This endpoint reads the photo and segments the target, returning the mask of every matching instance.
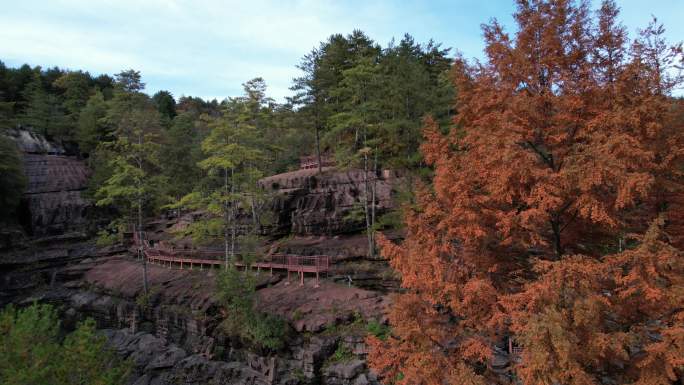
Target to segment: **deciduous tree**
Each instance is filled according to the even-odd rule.
[[[682,299],[681,251],[673,248],[658,230],[665,222],[659,219],[672,201],[660,193],[664,187],[681,186],[681,126],[672,126],[670,92],[682,80],[670,69],[681,62],[681,46],[669,47],[662,39],[662,28],[653,23],[629,47],[613,1],[605,1],[594,19],[585,1],[519,1],[515,15],[518,29],[512,38],[496,21],[484,26],[487,60],[483,63],[455,62],[453,77],[457,91],[455,128],[444,136],[434,120],[426,120],[423,153],[426,161],[434,167],[433,185],[419,189],[418,206],[407,214],[408,238],[399,246],[382,239],[383,251],[400,274],[409,293],[400,296],[390,317],[396,335],[386,341],[372,340],[371,362],[392,381],[403,384],[482,383],[508,381],[491,370],[492,358],[505,356],[508,342],[524,348],[519,364],[511,358],[509,381],[518,378],[527,384],[599,384],[604,376],[620,383],[670,383],[681,377]]]

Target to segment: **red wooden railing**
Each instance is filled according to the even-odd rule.
[[[143,232],[133,231],[133,237],[134,243],[140,253],[149,263],[162,265],[170,268],[176,266],[193,268],[198,265],[201,271],[204,267],[225,266],[227,262],[214,258],[226,255],[223,251],[209,250],[191,250],[170,248],[161,244],[152,247]],[[290,280],[290,272],[296,272],[300,278],[300,285],[304,285],[304,273],[315,273],[316,277],[315,287],[319,287],[320,273],[326,273],[330,270],[331,262],[330,256],[320,255],[306,256],[276,253],[268,256],[265,261],[260,261],[247,265],[241,262],[231,262],[233,266],[246,268],[247,267],[270,270],[272,275],[274,270],[286,270],[288,274],[288,284]],[[215,257],[213,258],[196,258],[201,257]]]
[[[305,156],[300,158],[300,169],[307,169],[318,168],[318,156]],[[321,156],[321,167],[335,166],[335,161],[326,156]]]
[[[508,338],[508,348],[509,354],[513,359],[515,361],[519,361],[523,352],[523,347],[522,347],[515,345],[512,338]]]

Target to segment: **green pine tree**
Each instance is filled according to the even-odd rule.
[[[54,81],[53,86],[62,91],[62,107],[66,114],[65,119],[65,131],[62,136],[70,139],[76,134],[74,129],[78,123],[81,110],[85,107],[91,93],[90,84],[90,75],[81,71],[75,71],[71,72],[66,72]]]
[[[171,122],[177,115],[176,108],[176,104],[175,100],[170,92],[165,90],[161,90],[153,95],[152,99],[166,126],[168,126]]]
[[[201,176],[201,170],[198,165],[203,156],[200,146],[201,142],[200,134],[195,126],[196,122],[196,118],[193,113],[183,112],[173,119],[171,126],[165,136],[166,139],[162,145],[161,156],[161,162],[162,172],[166,177],[168,181],[167,188],[167,194],[172,197],[178,199],[190,193],[196,185],[200,182]]]
[[[97,206],[109,206],[117,209],[120,217],[113,221],[111,227],[120,227],[124,224],[136,223],[136,231],[142,231],[144,215],[154,213],[168,201],[164,193],[167,180],[160,172],[161,127],[158,113],[147,96],[138,92],[144,86],[133,83],[140,78],[131,75],[130,70],[122,83],[119,83],[114,97],[111,101],[106,120],[110,123],[116,123],[113,141],[103,143],[97,151],[107,156],[105,161],[109,175],[95,193]],[[145,294],[147,294],[147,267],[145,258],[143,258],[143,279]]]
[[[103,94],[98,89],[88,100],[84,108],[80,112],[77,124],[76,138],[81,152],[91,154],[99,144],[109,137],[108,126],[106,121],[107,111],[107,106]]]
[[[362,169],[364,174],[364,187],[363,192],[359,197],[363,210],[366,227],[369,257],[375,257],[375,248],[374,231],[376,216],[376,195],[377,159],[379,141],[378,129],[380,125],[376,91],[380,88],[381,79],[375,58],[360,57],[355,66],[342,72],[343,78],[332,94],[341,100],[339,112],[331,117],[329,123],[330,129],[324,141],[334,147],[338,164],[345,165]]]
[[[197,241],[223,238],[225,264],[226,268],[235,261],[238,238],[238,215],[241,210],[252,214],[252,229],[243,240],[240,250],[244,262],[248,263],[254,256],[253,238],[257,235],[259,220],[257,209],[259,202],[263,201],[256,181],[263,176],[262,170],[266,159],[263,152],[263,138],[255,126],[247,98],[233,98],[225,103],[223,115],[217,118],[206,117],[210,133],[202,143],[202,150],[207,157],[199,163],[200,168],[205,171],[207,176],[198,190],[185,196],[179,203],[180,206],[204,209],[208,217],[191,225],[187,231]]]
[[[23,309],[16,309],[11,305],[0,312],[0,383],[8,385],[33,385],[37,384],[70,385],[92,384],[97,385],[117,385],[125,382],[130,372],[131,366],[129,362],[122,362],[117,355],[106,346],[104,337],[96,334],[94,320],[88,319],[79,325],[77,329],[61,340],[60,325],[57,313],[52,306],[35,304]]]
[[[23,171],[23,164],[21,155],[14,141],[4,135],[0,129],[0,222],[8,221],[14,218],[15,210],[19,203],[27,184],[27,180]]]
[[[21,123],[27,125],[47,137],[61,137],[66,134],[65,125],[65,119],[61,104],[57,96],[46,91],[41,78],[40,72],[36,72],[32,80],[26,87],[23,93],[26,100],[26,106],[19,119]]]

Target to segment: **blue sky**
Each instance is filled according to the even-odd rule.
[[[495,17],[512,31],[513,0],[363,1],[303,0],[288,1],[248,0],[239,1],[197,0],[2,0],[0,19],[0,60],[11,66],[28,64],[89,70],[92,74],[107,73],[112,74],[128,68],[140,69],[149,94],[165,88],[177,96],[188,95],[220,99],[241,94],[241,83],[257,76],[263,77],[269,86],[269,94],[279,100],[288,94],[292,78],[300,75],[295,66],[303,55],[332,33],[347,33],[359,28],[384,46],[393,37],[400,38],[406,31],[422,42],[432,38],[445,46],[457,49],[467,57],[482,57],[481,24]],[[684,0],[617,0],[622,12],[621,20],[631,33],[646,25],[654,14],[665,25],[670,43],[684,39]]]

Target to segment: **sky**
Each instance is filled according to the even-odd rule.
[[[183,95],[219,99],[242,94],[242,83],[259,76],[264,78],[269,87],[269,95],[281,101],[290,94],[291,80],[301,74],[296,65],[304,55],[333,33],[348,33],[358,28],[384,47],[393,37],[399,40],[408,31],[419,43],[433,39],[469,58],[482,58],[483,45],[480,25],[496,17],[509,31],[515,31],[512,15],[515,7],[513,0],[440,0],[434,1],[346,0],[239,0],[0,0],[0,60],[13,67],[24,64],[87,70],[94,75],[103,73],[114,74],[129,68],[139,70],[150,94],[162,89],[171,91],[176,98]],[[684,40],[684,0],[616,0],[622,11],[621,20],[632,35],[647,25],[653,15],[667,27],[667,38],[671,43]]]

